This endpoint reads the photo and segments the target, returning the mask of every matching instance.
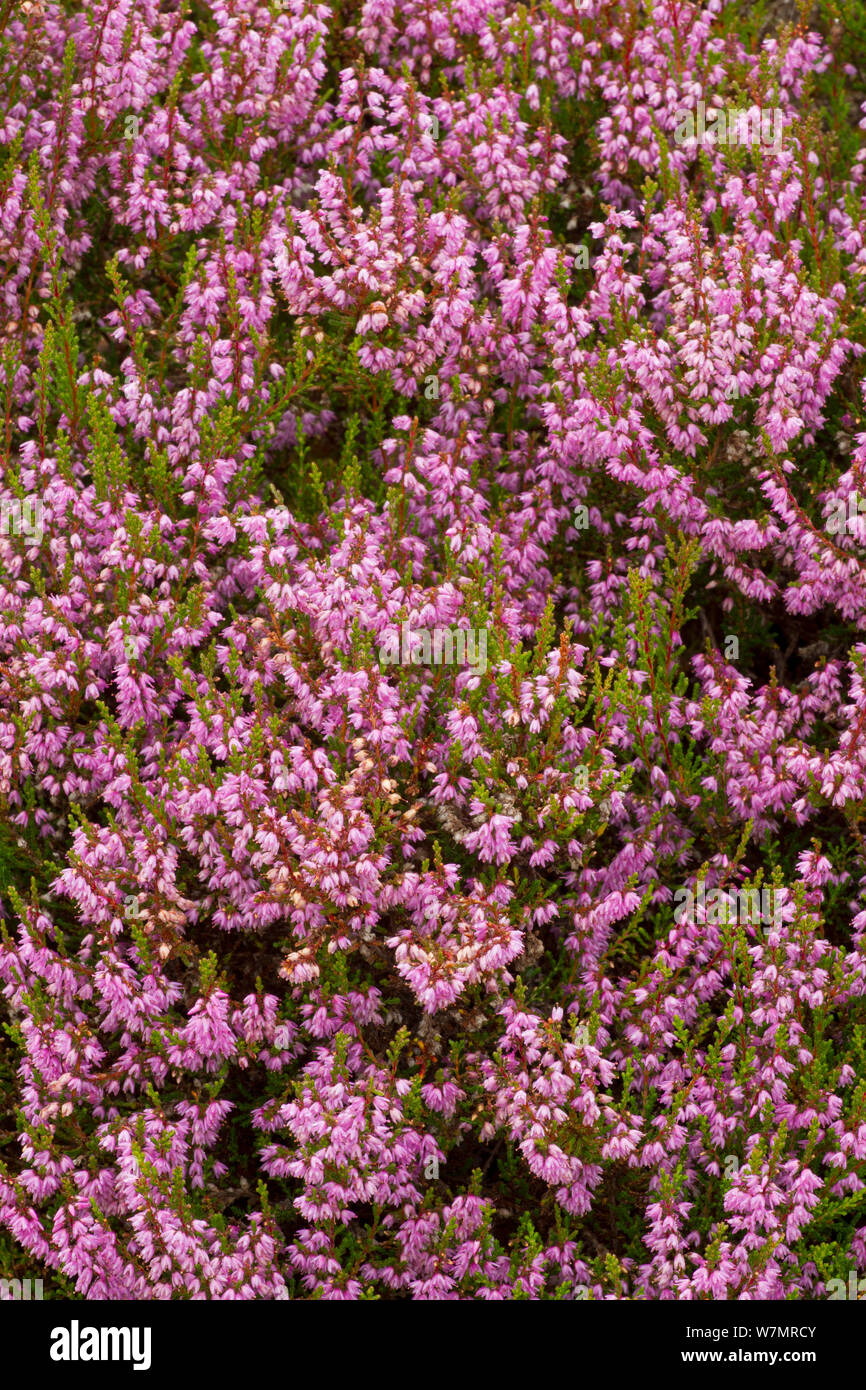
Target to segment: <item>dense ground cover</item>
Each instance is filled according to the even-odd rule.
[[[849,0],[806,8],[797,22],[735,4],[580,0],[335,0],[0,0],[0,1012],[0,1275],[40,1274],[54,1295],[95,1298],[804,1299],[834,1297],[866,1275],[866,567],[864,7]]]

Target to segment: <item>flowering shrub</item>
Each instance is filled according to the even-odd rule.
[[[820,6],[814,25],[764,27],[736,4],[625,0],[366,0],[353,6],[302,0],[4,0],[0,173],[0,713],[1,1257],[5,1274],[37,1268],[54,1288],[87,1299],[819,1299],[866,1268],[866,840],[866,427],[866,108],[859,9]]]

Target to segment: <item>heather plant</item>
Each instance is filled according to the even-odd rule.
[[[786,26],[713,0],[319,4],[306,0],[0,0],[0,876],[0,1277],[41,1276],[46,1295],[96,1299],[816,1299],[841,1297],[866,1274],[866,652],[864,311],[866,128],[859,3],[826,4]],[[747,113],[753,140],[710,138],[709,112]]]

